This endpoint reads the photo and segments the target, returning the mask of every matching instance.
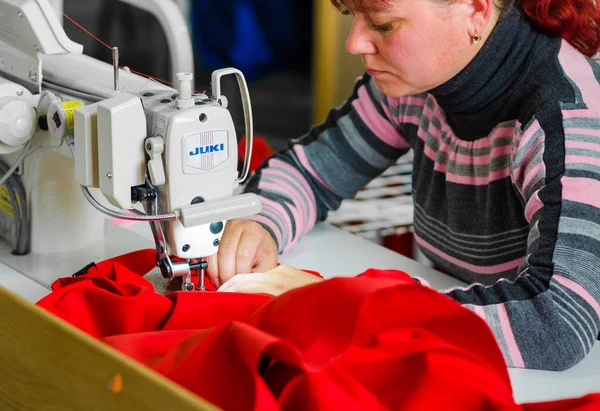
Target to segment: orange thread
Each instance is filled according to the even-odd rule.
[[[64,17],[65,17],[75,25],[93,38],[100,43],[106,47],[112,50],[112,47],[100,39],[71,18],[66,14],[63,12]]]
[[[146,77],[152,80],[154,80],[171,85],[175,86],[175,84],[171,82],[149,75],[130,69],[129,70],[130,72],[141,76]],[[119,67],[123,69],[125,67]]]

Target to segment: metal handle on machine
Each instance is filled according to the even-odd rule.
[[[223,69],[217,70],[212,73],[212,96],[218,101],[222,99],[221,90],[221,78],[226,75],[235,75],[237,80],[241,95],[245,120],[246,139],[245,162],[241,173],[237,178],[236,183],[241,183],[246,179],[249,172],[253,140],[253,125],[252,112],[248,87],[244,75],[240,70],[233,68],[227,68]]]
[[[250,193],[243,194],[210,201],[203,203],[185,206],[180,209],[180,219],[184,227],[188,228],[211,223],[245,217],[251,215],[258,214],[261,210],[261,203],[260,199],[256,194]]]

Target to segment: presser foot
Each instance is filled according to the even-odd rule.
[[[186,279],[182,277],[178,277],[180,278],[173,279],[171,283],[173,284],[172,291],[176,291],[178,288],[182,291],[189,292],[202,291],[206,291],[206,288],[199,285],[190,280],[190,281],[184,280]]]
[[[189,264],[189,269],[188,274],[179,277],[182,281],[181,289],[186,292],[195,291],[206,291],[205,280],[206,282],[206,272],[207,262],[201,259],[198,263]],[[191,272],[196,269],[198,273],[197,278],[197,284],[193,284]]]
[[[195,286],[191,279],[191,275],[187,275],[182,282],[182,291],[193,291],[195,290]]]

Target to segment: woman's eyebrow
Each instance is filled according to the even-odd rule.
[[[385,24],[390,23],[403,19],[400,15],[394,14],[385,13],[377,14],[372,13],[367,15],[368,19],[373,23],[381,24]]]
[[[368,14],[370,18],[376,18],[378,19],[391,21],[402,17],[402,14],[400,10],[385,8],[386,9],[381,9],[369,11],[367,14]]]

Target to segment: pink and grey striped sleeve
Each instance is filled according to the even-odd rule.
[[[447,295],[473,310],[490,325],[510,366],[524,368],[559,370],[568,369],[582,360],[590,351],[599,335],[600,325],[600,219],[600,116],[585,104],[563,104],[559,112],[563,118],[559,128],[553,123],[551,115],[541,115],[526,125],[514,143],[512,157],[512,181],[523,200],[526,218],[530,226],[527,254],[516,279],[499,281],[492,286],[473,284],[467,288],[456,288],[446,291]]]
[[[246,218],[258,222],[269,231],[276,240],[281,253],[295,244],[302,235],[310,231],[316,223],[326,219],[328,211],[337,209],[344,198],[353,198],[360,189],[396,162],[398,158],[409,150],[410,146],[401,134],[400,127],[390,115],[389,101],[374,85],[370,77],[366,75],[357,81],[353,95],[340,107],[330,112],[325,122],[312,128],[307,135],[291,143],[289,149],[280,152],[263,164],[249,181],[245,191],[257,193],[261,197],[263,208],[262,213]]]

